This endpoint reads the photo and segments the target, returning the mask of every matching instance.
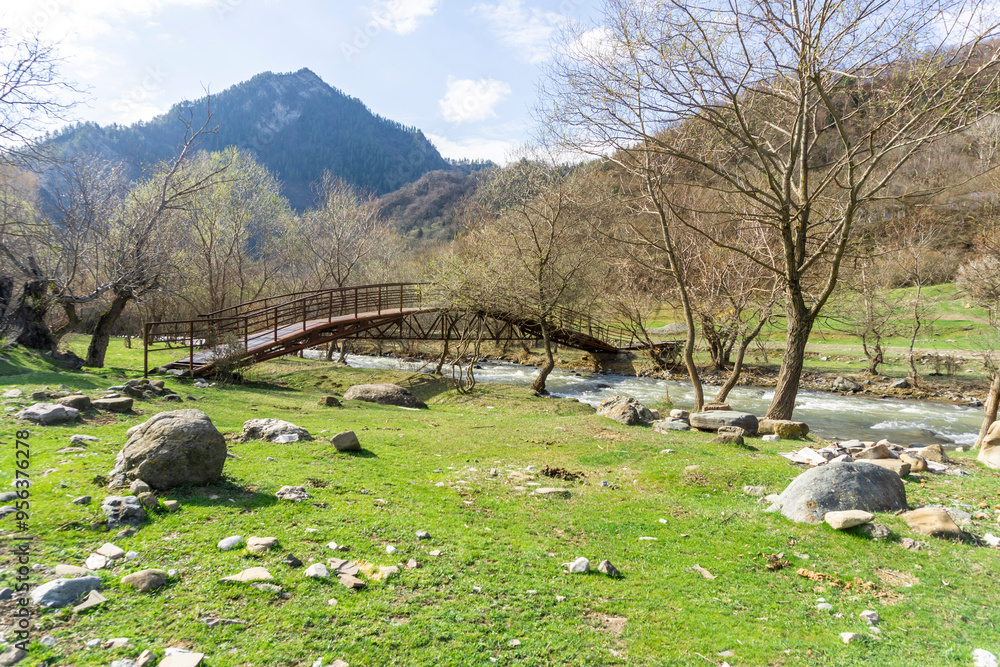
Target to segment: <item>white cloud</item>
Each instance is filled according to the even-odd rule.
[[[490,22],[493,30],[504,44],[518,53],[520,57],[530,63],[539,63],[548,60],[552,53],[552,38],[556,30],[568,21],[567,17],[559,13],[536,8],[524,8],[522,0],[502,0],[497,4],[480,4],[473,8],[473,12],[482,16]]]
[[[444,157],[454,159],[489,160],[499,164],[506,164],[511,161],[514,153],[519,145],[517,141],[485,138],[470,138],[458,140],[452,140],[440,135],[428,133],[427,137]]]
[[[602,26],[581,33],[568,47],[569,53],[572,57],[584,59],[598,58],[609,59],[614,56],[615,48],[615,42],[613,34],[607,27]]]
[[[456,79],[449,77],[445,95],[438,103],[443,116],[448,122],[459,123],[483,120],[496,117],[494,107],[512,92],[507,82],[491,79]]]
[[[368,10],[373,20],[387,29],[400,35],[404,35],[414,32],[422,20],[431,16],[437,11],[439,0],[376,0]]]

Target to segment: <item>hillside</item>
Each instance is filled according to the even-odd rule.
[[[470,200],[479,183],[479,172],[468,174],[458,171],[448,171],[436,170],[423,175],[420,179],[380,198],[379,203],[383,215],[404,235],[412,240],[452,240],[459,229],[459,214],[463,205]]]
[[[209,106],[218,132],[203,143],[203,149],[217,150],[230,145],[253,152],[259,161],[283,181],[285,194],[293,206],[302,210],[314,203],[310,186],[327,169],[358,188],[380,195],[391,192],[433,170],[443,170],[451,168],[421,131],[375,115],[361,102],[332,87],[307,68],[294,73],[278,74],[266,72],[204,99],[180,102],[166,113],[151,120],[127,126],[89,123],[68,127],[46,140],[62,154],[96,153],[104,157],[147,164],[173,156],[185,130],[177,116],[191,114],[197,123]]]

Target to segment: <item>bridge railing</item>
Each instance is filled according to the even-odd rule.
[[[292,325],[301,325],[303,331],[318,321],[332,322],[334,318],[372,313],[396,312],[409,308],[420,308],[422,301],[421,283],[394,283],[388,284],[319,290],[257,300],[191,320],[151,322],[144,325],[145,370],[148,374],[148,352],[187,347],[189,371],[196,367],[195,357],[196,351],[224,346],[237,355],[247,350],[274,343],[296,331],[287,329]]]

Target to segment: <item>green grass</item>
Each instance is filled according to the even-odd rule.
[[[110,417],[88,412],[80,424],[31,428],[33,562],[81,564],[89,552],[109,540],[141,555],[133,562],[100,571],[108,604],[89,612],[38,611],[27,665],[107,665],[116,659],[178,645],[207,653],[206,666],[309,665],[319,657],[359,665],[698,665],[726,661],[732,665],[967,665],[976,646],[1000,652],[995,627],[999,622],[994,550],[927,538],[929,549],[916,551],[766,514],[742,486],[763,485],[778,492],[800,471],[775,454],[796,445],[750,441],[758,451],[713,445],[703,433],[663,435],[646,428],[621,426],[572,401],[535,398],[525,388],[481,384],[468,396],[429,376],[362,370],[288,358],[253,369],[250,384],[196,390],[186,381],[168,379],[168,386],[205,399],[182,406],[203,409],[224,434],[236,434],[247,418],[276,416],[309,429],[316,441],[286,445],[232,442],[223,480],[210,488],[180,488],[160,495],[181,501],[180,512],[155,514],[132,538],[119,539],[91,526],[100,521],[100,500],[111,492],[92,481],[110,469],[130,427],[176,405],[157,400],[137,402],[136,414]],[[141,350],[126,350],[116,341],[108,354],[108,370],[68,373],[32,354],[7,350],[0,369],[0,387],[100,389],[141,373]],[[308,579],[279,562],[289,552],[306,562],[337,556],[325,546],[330,540],[350,545],[349,559],[387,566],[415,558],[424,564],[358,591]],[[999,503],[996,474],[965,459],[969,477],[934,476],[906,481],[910,503]],[[318,397],[369,380],[406,384],[431,407],[419,412],[349,401],[341,408],[319,407]],[[147,567],[177,568],[181,576],[159,592],[141,595],[118,584],[124,574]],[[217,579],[255,565],[267,566],[289,598],[243,586],[219,584]],[[281,549],[261,556],[216,550],[216,541],[233,534],[278,537]],[[612,562],[625,577],[564,574],[561,564],[580,556]],[[845,647],[839,632],[868,632],[858,613],[873,608],[883,617],[881,637]],[[13,477],[15,420],[4,412],[0,479]],[[365,450],[361,455],[336,454],[327,438],[347,428],[356,431]],[[818,584],[795,573],[800,568],[876,585],[872,589]],[[96,435],[102,440],[82,454],[56,454],[74,432]],[[572,487],[572,498],[547,500],[529,495],[527,483]],[[584,484],[560,482],[526,468],[562,467],[586,474]],[[313,497],[302,505],[278,500],[273,495],[284,484],[305,486]],[[126,650],[85,649],[87,639],[131,638]],[[204,617],[246,620],[246,626],[206,627]],[[901,517],[878,517],[900,535],[911,535]],[[791,563],[782,570],[768,570],[765,557],[778,553]],[[12,585],[10,554],[5,554],[0,585]],[[841,618],[814,609],[820,596],[831,602]],[[697,563],[718,577],[709,581],[690,569]],[[993,521],[980,521],[971,532],[997,531]],[[71,505],[72,497],[93,495],[90,506]],[[51,649],[36,641],[47,634],[58,640]],[[416,540],[418,529],[431,532],[430,541]]]

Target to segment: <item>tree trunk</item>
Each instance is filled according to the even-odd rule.
[[[791,294],[786,307],[788,322],[788,334],[782,363],[777,379],[774,397],[765,416],[770,419],[791,419],[799,387],[805,351],[814,321],[799,294],[798,300]]]
[[[998,411],[1000,408],[1000,368],[998,368],[991,384],[987,398],[985,408],[985,417],[975,444],[975,448],[979,448],[989,429],[993,422],[997,421]]]
[[[748,338],[743,340],[737,349],[736,359],[727,379],[715,397],[714,401],[718,403],[723,403],[732,389],[736,386],[741,375],[745,354],[753,338]]]
[[[119,317],[132,297],[131,292],[116,292],[112,301],[107,310],[98,318],[87,353],[84,366],[102,368],[110,340],[111,332]]]
[[[437,375],[441,375],[443,367],[449,351],[449,342],[447,338],[446,338],[443,343],[442,353],[441,354],[434,372]]]
[[[531,389],[538,393],[545,393],[545,387],[547,378],[555,366],[555,362],[549,330],[546,320],[542,318],[540,325],[546,361],[545,365],[541,369],[539,374],[531,385]]]
[[[347,340],[342,340],[340,346],[340,355],[338,359],[338,363],[346,365],[347,363],[347,357],[349,350],[349,344]]]
[[[55,340],[55,344],[54,349],[65,335],[71,332],[81,321],[77,312],[75,303],[64,302],[62,306],[68,322],[62,326],[57,328],[53,333]]]
[[[57,342],[45,322],[48,304],[47,297],[47,284],[41,280],[32,280],[25,283],[21,295],[12,315],[13,326],[17,332],[15,342],[31,349],[47,351],[55,351]]]

